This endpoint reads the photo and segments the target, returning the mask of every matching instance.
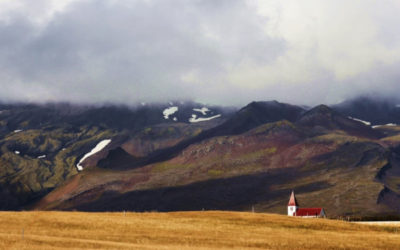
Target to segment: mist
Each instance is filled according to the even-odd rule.
[[[161,102],[171,100],[189,100],[212,104],[240,106],[252,101],[273,99],[298,104],[313,105],[321,103],[332,104],[360,95],[395,97],[400,89],[400,31],[400,2],[396,0],[379,1],[309,0],[300,1],[290,0],[241,1],[237,0],[130,0],[42,0],[33,2],[28,0],[0,0],[0,100],[4,102],[66,102],[92,104],[103,103],[132,104],[143,102]]]

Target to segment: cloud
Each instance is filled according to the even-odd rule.
[[[28,0],[0,1],[0,99],[8,101],[65,101],[94,103],[101,102],[133,103],[179,99],[188,99],[217,104],[242,105],[253,100],[276,99],[291,102],[309,104],[336,102],[342,99],[365,93],[376,92],[389,95],[397,92],[400,74],[396,68],[400,63],[400,34],[395,29],[400,23],[400,4],[394,0],[381,1],[307,0],[302,1],[290,0],[241,1],[237,0],[134,0],[130,1],[114,0],[39,0],[34,5]]]

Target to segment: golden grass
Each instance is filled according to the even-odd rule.
[[[388,226],[371,226],[324,219],[310,219],[290,218],[286,216],[278,215],[237,212],[222,212],[212,211],[208,212],[143,213],[92,213],[70,212],[0,212],[0,249],[133,249],[228,249],[232,248],[247,249],[400,249],[400,235],[397,231],[398,227]]]

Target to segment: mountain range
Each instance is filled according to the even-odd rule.
[[[289,194],[294,189],[301,205],[309,207],[324,207],[329,216],[373,217],[396,216],[400,211],[400,125],[400,105],[392,99],[361,97],[330,106],[320,105],[311,108],[272,101],[250,103],[242,108],[211,106],[193,102],[176,102],[152,104],[143,103],[135,107],[111,105],[93,106],[61,103],[53,104],[0,104],[0,210],[37,210],[127,211],[226,210],[255,210],[261,212],[285,213]]]

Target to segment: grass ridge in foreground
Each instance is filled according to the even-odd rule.
[[[7,249],[118,249],[228,249],[233,248],[250,249],[400,249],[400,234],[398,226],[372,226],[325,219],[309,219],[293,218],[282,215],[255,213],[213,211],[200,212],[142,213],[94,213],[72,212],[0,212],[0,249]]]

